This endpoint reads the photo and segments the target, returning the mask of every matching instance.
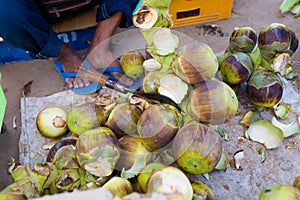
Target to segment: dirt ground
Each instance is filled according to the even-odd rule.
[[[41,97],[50,95],[54,93],[68,89],[59,75],[54,68],[52,60],[32,60],[29,61],[7,64],[0,66],[0,71],[3,75],[3,79],[1,80],[1,84],[4,89],[7,100],[7,107],[4,121],[7,127],[7,131],[0,135],[0,190],[12,182],[11,178],[7,170],[11,158],[18,160],[19,154],[18,147],[21,130],[20,107],[20,100],[23,95],[34,97]],[[255,1],[241,0],[235,0],[230,18],[223,20],[175,28],[173,29],[184,34],[196,40],[201,41],[207,44],[216,52],[222,52],[227,48],[230,34],[235,27],[249,26],[259,31],[262,26],[269,25],[270,23],[277,22],[285,24],[291,29],[300,37],[300,32],[299,19],[290,14],[284,15],[280,13],[278,8],[282,0],[259,0]],[[300,59],[300,51],[298,47],[298,51],[293,55],[293,61],[299,65]],[[17,127],[13,128],[13,118],[16,118]]]

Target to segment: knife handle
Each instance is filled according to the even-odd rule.
[[[130,88],[126,85],[119,82],[110,78],[107,76],[100,73],[94,69],[90,69],[83,66],[80,66],[78,69],[77,74],[81,77],[88,79],[90,81],[95,82],[102,85],[120,92],[125,94],[129,92],[132,92]]]
[[[109,77],[106,76],[98,72],[94,69],[90,69],[83,66],[79,66],[79,67],[77,71],[77,75],[83,78],[85,78],[89,80],[90,81],[95,82],[104,86],[109,78]]]

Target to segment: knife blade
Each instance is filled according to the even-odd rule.
[[[141,98],[149,102],[150,103],[157,103],[155,104],[161,103],[168,104],[173,106],[180,110],[181,110],[178,104],[176,103],[170,98],[166,96],[162,95],[158,93],[147,93],[132,89],[129,86],[118,81],[110,78],[107,76],[100,73],[94,69],[90,68],[87,68],[81,65],[78,69],[77,73],[80,77],[88,79],[90,81],[95,82],[102,85],[114,90],[115,90],[124,94],[130,93],[137,97]]]

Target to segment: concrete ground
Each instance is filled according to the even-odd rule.
[[[4,89],[7,100],[7,107],[4,121],[7,127],[7,131],[0,135],[0,190],[11,183],[11,179],[7,171],[9,162],[12,157],[18,160],[19,155],[18,148],[19,137],[21,132],[20,105],[20,98],[24,95],[38,97],[46,96],[60,91],[68,89],[59,75],[54,68],[52,60],[33,60],[29,61],[7,64],[0,66],[0,71],[3,75],[3,79],[1,80],[1,84]],[[223,20],[174,28],[174,30],[178,31],[196,40],[201,41],[207,44],[216,52],[222,52],[227,48],[230,34],[235,27],[249,26],[259,31],[261,27],[274,22],[279,22],[285,24],[296,33],[299,38],[300,32],[299,19],[290,14],[284,15],[280,13],[278,8],[282,0],[259,0],[255,1],[241,0],[235,0],[230,18]],[[300,63],[300,50],[298,50],[293,57],[294,62]],[[16,118],[17,127],[13,128],[13,118]],[[217,25],[215,30],[211,29],[210,25]]]

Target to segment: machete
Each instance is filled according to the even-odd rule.
[[[149,102],[150,103],[162,103],[171,105],[175,107],[180,110],[181,110],[177,103],[176,104],[173,100],[166,96],[156,93],[147,93],[139,91],[132,89],[127,85],[119,82],[119,81],[112,79],[100,73],[94,69],[90,68],[87,68],[81,65],[78,69],[77,73],[80,77],[88,79],[90,81],[95,82],[102,85],[115,90],[124,94],[130,93],[137,97],[141,98]]]

